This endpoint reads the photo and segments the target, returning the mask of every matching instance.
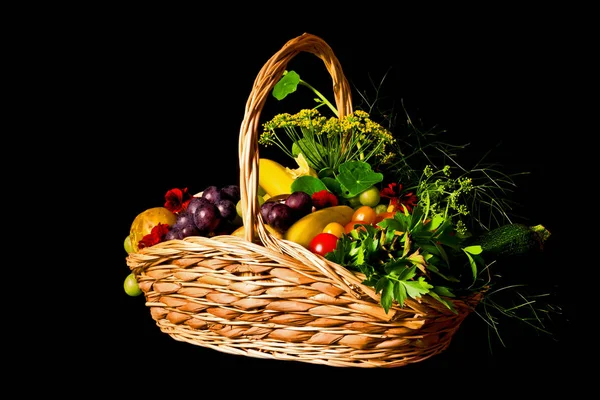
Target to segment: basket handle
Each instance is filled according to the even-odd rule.
[[[242,218],[245,229],[244,239],[253,242],[257,234],[262,242],[268,247],[272,247],[274,243],[269,232],[265,228],[257,199],[259,160],[258,141],[261,111],[274,86],[282,77],[289,61],[302,51],[314,54],[323,61],[332,79],[335,103],[338,110],[338,119],[352,113],[351,94],[350,86],[343,72],[339,61],[328,44],[321,38],[311,34],[305,33],[295,38],[290,40],[266,62],[256,77],[253,87],[246,105],[244,117],[240,130],[239,143],[240,193],[243,212]]]
[[[363,285],[357,277],[349,273],[342,267],[313,254],[302,246],[276,238],[266,228],[260,210],[257,197],[259,169],[258,132],[261,112],[266,100],[273,88],[283,75],[289,61],[302,51],[314,54],[323,61],[332,79],[334,96],[339,119],[352,113],[351,92],[349,84],[343,72],[339,61],[328,44],[318,36],[305,33],[290,40],[276,53],[263,66],[256,78],[246,106],[244,117],[240,130],[239,143],[240,193],[243,213],[244,239],[248,241],[254,241],[256,234],[265,247],[290,256],[299,263],[318,271],[336,282],[350,295],[359,298],[360,294],[351,289],[350,285],[360,288],[372,298],[378,298],[373,290]]]

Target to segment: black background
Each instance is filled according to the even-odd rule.
[[[557,14],[550,19],[534,14],[492,16],[486,13],[477,18],[430,20],[428,15],[412,16],[388,15],[384,12],[360,20],[346,20],[337,27],[316,15],[302,23],[276,23],[266,16],[243,23],[221,23],[216,28],[200,22],[175,23],[107,24],[86,39],[78,61],[80,82],[74,89],[74,99],[83,101],[76,108],[87,122],[89,152],[77,153],[75,164],[87,166],[85,194],[99,205],[95,216],[104,228],[100,239],[87,239],[86,249],[97,244],[105,249],[91,260],[100,267],[94,270],[90,299],[99,303],[98,314],[86,319],[96,337],[93,344],[81,337],[72,339],[85,360],[104,360],[110,364],[95,374],[112,382],[144,379],[195,389],[188,379],[195,376],[205,384],[223,376],[252,380],[255,386],[275,384],[274,373],[290,378],[291,393],[299,386],[298,377],[381,385],[399,384],[399,377],[419,377],[430,382],[433,376],[467,376],[493,370],[487,379],[508,382],[527,380],[530,373],[559,376],[567,365],[571,371],[579,366],[573,322],[577,315],[572,287],[568,284],[570,221],[564,212],[565,203],[573,202],[565,177],[578,160],[565,161],[574,153],[566,116],[577,99],[571,90],[577,77],[571,63],[577,50],[573,48],[573,31],[556,22]],[[351,85],[364,91],[387,73],[383,89],[398,110],[402,101],[412,117],[428,127],[440,127],[457,143],[471,143],[473,161],[487,151],[510,171],[530,171],[519,179],[515,196],[531,223],[542,223],[553,233],[543,253],[526,262],[523,279],[534,286],[550,291],[563,313],[550,328],[556,336],[539,335],[529,328],[509,321],[502,327],[505,348],[493,337],[490,350],[485,323],[474,314],[468,317],[445,352],[421,363],[390,370],[343,369],[286,361],[264,360],[231,355],[177,341],[159,331],[141,297],[127,297],[121,284],[128,273],[123,242],[133,218],[144,209],[163,204],[165,191],[175,187],[188,187],[194,194],[208,186],[238,182],[237,140],[244,109],[254,78],[264,63],[290,39],[305,32],[321,36],[333,48]],[[320,61],[301,55],[289,67],[327,94],[329,79]],[[274,98],[265,107],[265,114],[279,110]],[[217,390],[232,390],[236,382]],[[534,387],[549,385],[537,380]]]

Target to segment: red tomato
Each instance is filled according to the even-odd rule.
[[[331,233],[322,232],[316,235],[311,241],[309,245],[309,250],[314,253],[323,256],[328,253],[332,251],[336,248],[338,237]]]

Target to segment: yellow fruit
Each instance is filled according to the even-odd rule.
[[[322,232],[327,225],[334,222],[344,225],[350,222],[354,211],[352,208],[346,205],[340,205],[321,209],[304,216],[294,223],[284,234],[284,239],[292,241],[308,248],[311,241],[317,234]]]
[[[345,233],[345,226],[342,224],[338,222],[330,222],[330,223],[326,225],[322,232],[325,233],[329,233],[333,234],[339,238]]]
[[[283,194],[292,194],[291,186],[295,179],[292,173],[279,163],[270,159],[260,158],[259,161],[259,185],[268,195],[272,197]]]
[[[155,207],[146,210],[137,215],[132,224],[130,230],[131,247],[133,252],[138,252],[138,243],[143,237],[151,232],[152,228],[160,223],[172,226],[176,221],[176,215],[166,208],[164,207]]]

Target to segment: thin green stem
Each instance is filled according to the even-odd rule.
[[[303,85],[307,87],[315,93],[321,100],[321,101],[329,107],[335,115],[336,117],[340,117],[337,109],[328,101],[324,95],[323,95],[317,90],[309,84],[306,82],[300,79],[299,84]]]

